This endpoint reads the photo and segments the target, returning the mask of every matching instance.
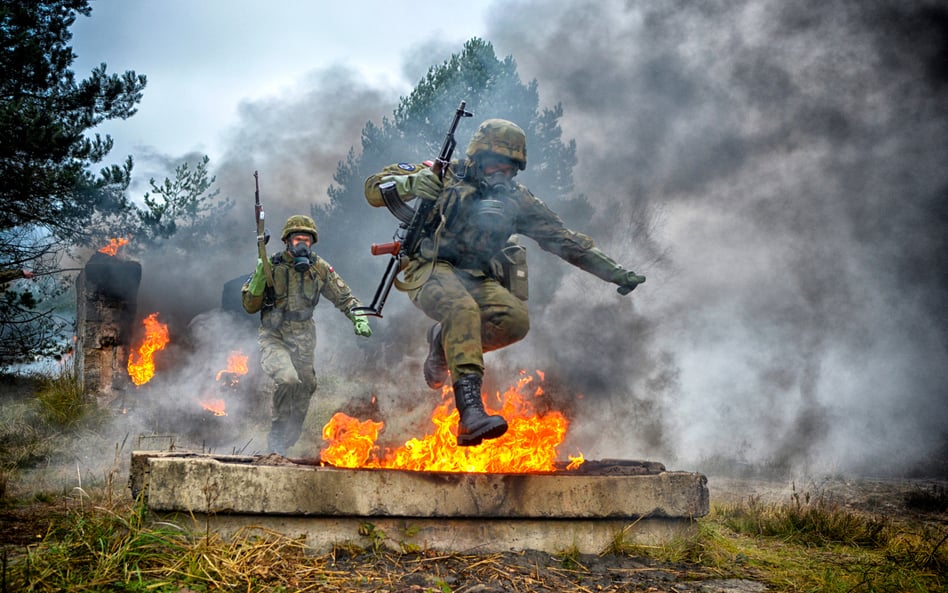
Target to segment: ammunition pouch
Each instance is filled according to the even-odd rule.
[[[528,301],[528,270],[526,250],[515,234],[508,241],[505,247],[500,250],[490,261],[491,275],[496,279],[510,292],[522,301]]]

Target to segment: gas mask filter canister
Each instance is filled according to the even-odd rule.
[[[309,258],[310,252],[308,247],[305,244],[301,243],[292,247],[290,251],[291,254],[294,258],[294,269],[299,272],[304,272],[309,268],[311,263]]]

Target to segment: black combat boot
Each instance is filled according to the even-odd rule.
[[[457,439],[458,446],[478,446],[484,439],[493,439],[502,436],[507,430],[508,426],[504,418],[498,415],[488,415],[483,406],[481,391],[482,380],[481,376],[474,374],[467,374],[460,377],[453,385],[456,405],[460,414]]]
[[[441,323],[436,323],[428,329],[427,338],[429,345],[429,351],[424,364],[424,374],[427,385],[433,389],[441,389],[444,385],[448,375],[448,368],[442,342]]]

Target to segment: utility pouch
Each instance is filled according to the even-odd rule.
[[[517,236],[513,235],[508,241],[506,246],[492,259],[491,266],[502,285],[515,296],[523,301],[528,301],[528,271],[526,249],[520,242]]]

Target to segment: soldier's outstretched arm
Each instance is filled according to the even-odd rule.
[[[519,231],[537,241],[541,248],[557,255],[566,261],[604,280],[618,285],[617,291],[624,296],[646,281],[644,276],[626,269],[596,247],[594,241],[587,235],[567,229],[560,218],[544,204],[529,193],[523,201],[527,215],[523,217],[524,225]]]
[[[572,263],[604,280],[618,285],[617,292],[624,295],[629,293],[647,280],[644,276],[624,268],[596,247],[592,247],[575,260]]]

